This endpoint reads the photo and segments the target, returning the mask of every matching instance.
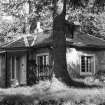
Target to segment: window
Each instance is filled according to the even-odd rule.
[[[47,54],[39,54],[38,56],[37,54],[37,59],[36,60],[37,64],[39,67],[40,71],[43,71],[43,68],[49,64],[49,55]]]
[[[41,53],[43,54],[38,54],[36,57],[37,68],[36,71],[36,76],[38,79],[39,80],[47,79],[48,78],[50,69],[49,68],[49,54],[47,53]]]
[[[95,65],[95,63],[94,56],[90,55],[91,56],[83,56],[85,55],[81,56],[81,74],[90,74],[94,73]]]

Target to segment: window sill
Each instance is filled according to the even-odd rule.
[[[87,72],[83,73],[85,72],[80,72],[80,75],[93,75],[93,73],[91,72]]]

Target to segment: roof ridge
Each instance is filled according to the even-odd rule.
[[[102,41],[105,41],[105,40],[92,35],[88,34],[87,35],[98,39]]]

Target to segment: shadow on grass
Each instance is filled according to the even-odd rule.
[[[32,98],[27,96],[28,97],[21,95],[10,95],[12,96],[8,95],[10,96],[6,96],[0,101],[0,105],[35,105],[33,103],[33,99]]]
[[[104,86],[93,84],[89,85],[84,83],[85,82],[74,81],[76,80],[71,79],[65,83],[67,84],[67,85],[71,87],[78,88],[102,88]]]
[[[62,105],[60,104],[64,102],[61,100],[55,100],[54,99],[46,100],[48,99],[44,100],[40,100],[39,98],[39,100],[29,96],[28,98],[28,96],[20,95],[13,95],[9,96],[5,96],[3,99],[3,100],[0,101],[0,105]]]
[[[57,97],[55,97],[56,95],[53,96],[52,94],[49,94],[50,95],[54,97],[54,99],[52,97],[48,102],[48,100],[48,96],[46,96],[47,98],[45,98],[44,99],[47,99],[45,100],[40,100],[43,99],[43,98],[41,98],[39,98],[44,96],[46,95],[47,95],[47,94],[41,95],[43,96],[36,96],[36,98],[34,93],[34,96],[27,96],[21,95],[15,94],[17,95],[10,95],[4,96],[4,98],[0,101],[0,105],[61,105],[62,101],[61,103],[61,99],[59,102],[55,100],[53,100]],[[98,88],[102,86],[92,85],[87,85],[82,82],[78,82],[73,80],[71,80],[71,83],[69,80],[69,85],[75,88]]]
[[[5,96],[3,99],[3,100],[0,101],[0,105],[62,105],[64,101],[64,99],[62,99],[62,98],[58,100],[54,99],[37,99],[33,97],[21,95],[13,95],[9,96]]]

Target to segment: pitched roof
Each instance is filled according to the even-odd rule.
[[[66,41],[71,42],[73,43],[71,44],[77,46],[82,47],[100,47],[105,48],[105,40],[102,39],[89,34],[79,33],[75,36],[75,34],[73,39],[69,39]]]
[[[11,48],[24,47],[30,47],[42,44],[46,44],[50,42],[51,40],[51,32],[40,32],[42,33],[38,33],[34,35],[21,35],[15,39],[9,42],[7,42],[1,45],[1,48]]]
[[[14,48],[19,47],[30,47],[32,42],[33,42],[34,38],[34,36],[25,35],[27,36],[23,35],[21,36],[19,36],[19,37],[15,39],[10,42],[4,43],[5,44],[1,45],[1,48],[13,48],[16,47]]]
[[[9,48],[24,47],[30,47],[42,45],[47,44],[48,46],[50,42],[51,44],[53,40],[52,39],[52,31],[46,31],[48,32],[44,32],[38,33],[34,35],[22,35],[16,39],[10,42],[6,43],[2,45],[1,44],[1,48]],[[71,45],[81,47],[94,47],[105,48],[105,40],[101,39],[91,35],[82,33],[77,33],[79,34],[75,36],[75,34],[73,39],[69,37],[71,37],[71,35],[67,36],[66,41],[68,45]]]

